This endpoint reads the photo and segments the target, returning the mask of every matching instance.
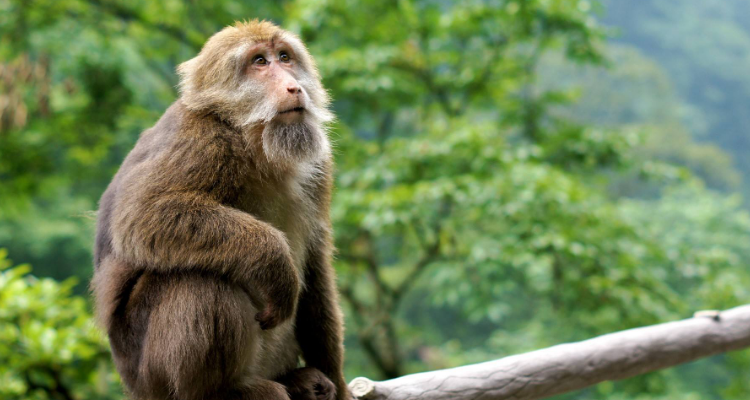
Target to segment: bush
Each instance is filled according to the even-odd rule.
[[[30,274],[31,268],[27,265],[14,266],[6,259],[7,251],[0,249],[0,399],[122,399],[118,377],[112,365],[106,338],[94,325],[87,301],[83,297],[71,295],[71,290],[76,284],[75,278],[60,282],[50,279],[39,279]]]

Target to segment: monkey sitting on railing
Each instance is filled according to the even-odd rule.
[[[181,96],[152,128],[144,132],[101,198],[95,250],[95,272],[92,284],[99,321],[108,333],[115,363],[129,394],[135,399],[205,400],[350,399],[343,375],[342,318],[335,289],[329,211],[332,180],[332,160],[325,124],[334,118],[327,108],[329,101],[312,58],[298,37],[268,22],[251,21],[226,28],[209,39],[199,55],[179,66]],[[307,367],[298,369],[301,356]]]

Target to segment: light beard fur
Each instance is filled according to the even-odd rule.
[[[326,150],[324,133],[318,126],[311,124],[308,120],[292,123],[286,123],[272,120],[264,126],[262,133],[262,149],[269,162],[279,165],[291,165],[301,162],[317,160]]]

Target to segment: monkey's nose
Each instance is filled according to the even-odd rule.
[[[292,94],[296,94],[301,92],[301,88],[299,86],[295,85],[290,85],[292,86],[287,86],[287,91]]]

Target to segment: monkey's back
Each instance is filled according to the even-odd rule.
[[[122,187],[124,176],[136,167],[155,160],[158,156],[162,154],[173,139],[181,124],[181,116],[184,112],[184,107],[181,103],[177,102],[170,106],[167,110],[155,125],[155,126],[144,131],[140,136],[134,147],[128,154],[100,199],[97,215],[97,224],[94,251],[94,261],[95,269],[98,270],[103,259],[112,253],[112,237],[110,229],[113,209],[121,193],[132,188]]]

